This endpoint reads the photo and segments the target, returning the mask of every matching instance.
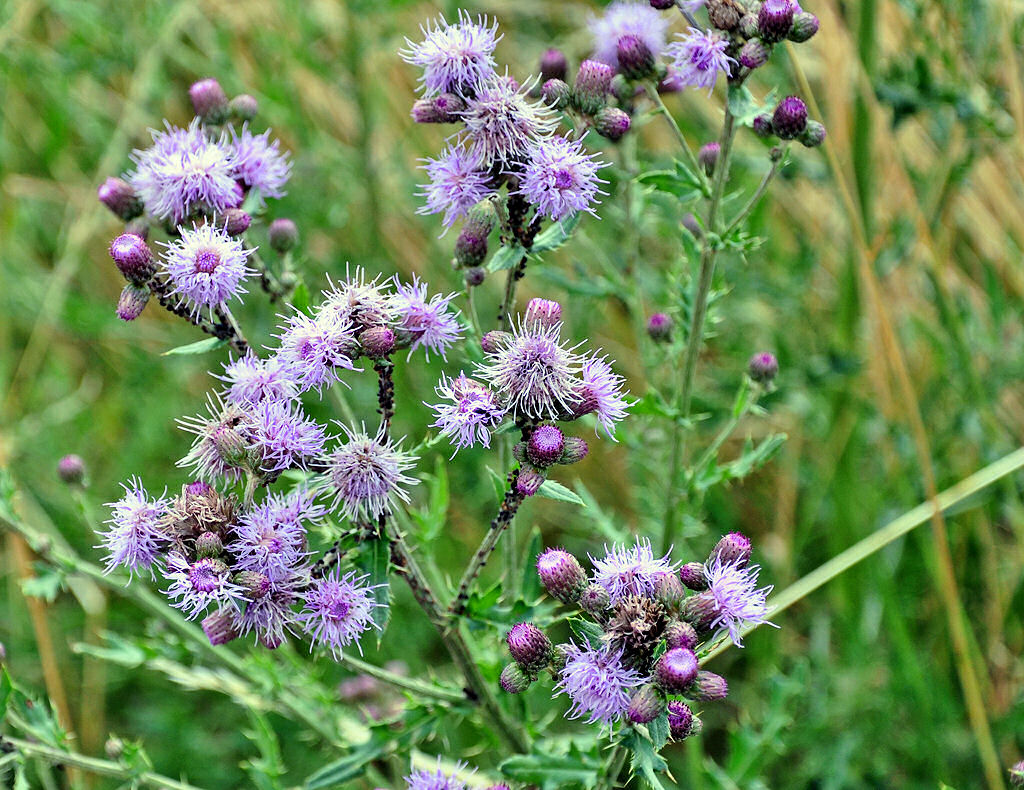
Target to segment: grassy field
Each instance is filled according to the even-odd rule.
[[[753,217],[764,244],[745,260],[730,260],[720,269],[713,336],[699,370],[696,411],[721,413],[754,350],[776,349],[783,370],[765,416],[744,422],[734,441],[784,431],[789,441],[765,470],[715,495],[683,526],[686,546],[705,552],[722,532],[738,529],[753,537],[766,578],[780,590],[903,513],[1019,447],[1024,439],[1024,221],[1024,6],[1017,0],[810,0],[822,30],[810,43],[777,59],[751,87],[802,93],[830,131],[824,148],[800,152]],[[186,479],[172,464],[188,448],[172,420],[197,411],[211,384],[209,357],[160,355],[198,335],[154,310],[127,326],[112,312],[122,284],[105,248],[120,226],[94,198],[97,184],[129,167],[128,155],[162,119],[188,120],[187,85],[206,75],[259,98],[262,118],[295,157],[289,195],[273,209],[300,225],[302,273],[313,290],[351,262],[382,273],[422,274],[438,289],[461,287],[449,264],[454,235],[439,238],[435,219],[416,215],[417,160],[436,151],[445,134],[410,122],[416,77],[395,52],[429,15],[458,8],[453,3],[295,1],[118,3],[95,0],[9,0],[0,6],[0,460],[13,479],[22,516],[96,559],[87,517],[131,474],[173,489]],[[715,663],[736,691],[707,713],[705,735],[668,752],[680,788],[973,788],[986,786],[984,760],[1006,767],[1024,757],[1024,503],[1018,474],[964,500],[803,599]],[[87,583],[70,583],[51,600],[24,597],[19,579],[34,568],[26,551],[8,539],[1,556],[0,635],[13,676],[49,695],[74,727],[81,752],[101,755],[108,733],[143,741],[159,771],[210,787],[243,786],[252,720],[220,692],[216,679],[98,661],[79,645],[158,629],[134,606]],[[621,243],[622,205],[610,200],[602,222],[586,219],[572,242],[526,280],[525,294],[564,299],[572,331],[616,357],[638,396],[672,376],[676,361],[634,335],[635,319],[601,270],[623,270],[634,248],[652,311],[670,298],[646,281],[679,263],[678,233],[668,206],[631,221],[637,247]],[[663,438],[645,422],[616,445],[604,443],[572,473],[595,498],[587,511],[551,501],[532,503],[520,519],[519,541],[537,524],[547,543],[596,552],[604,539],[592,521],[595,511],[641,530],[659,518],[658,475],[643,448]],[[470,7],[497,16],[505,33],[498,58],[527,74],[547,46],[559,45],[575,64],[588,53],[590,3],[493,2]],[[447,479],[452,503],[433,541],[443,575],[458,577],[494,502],[484,454],[469,452],[424,471]],[[404,590],[389,633],[367,660],[404,659],[415,676],[438,662],[443,651]],[[398,368],[398,435],[422,436],[428,395],[443,366]],[[700,143],[715,134],[717,105],[693,91],[667,99],[686,135]],[[289,724],[272,712],[291,786],[334,756],[292,736]],[[71,451],[87,459],[90,486],[79,499],[56,478],[56,459]],[[650,167],[668,160],[669,128],[651,121],[637,132]],[[453,727],[448,740],[421,746],[493,767],[494,755],[471,753],[472,735]],[[269,343],[273,314],[252,298],[241,315],[256,343]],[[753,189],[760,142],[746,137],[736,155]],[[357,411],[372,414],[375,390],[366,380],[351,393]],[[500,299],[497,280],[483,286],[481,314]],[[321,677],[332,689],[348,673],[325,665]]]

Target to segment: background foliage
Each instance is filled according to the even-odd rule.
[[[783,371],[765,417],[748,418],[734,441],[783,431],[790,439],[766,470],[711,496],[707,518],[684,521],[684,546],[700,555],[725,531],[738,529],[753,537],[766,578],[781,588],[928,496],[929,474],[941,490],[1021,444],[1024,417],[1021,371],[1024,216],[1024,19],[1019,1],[975,0],[815,1],[822,32],[800,50],[800,62],[830,134],[825,149],[799,152],[752,220],[766,242],[744,261],[733,258],[720,268],[718,287],[733,292],[714,309],[715,332],[699,371],[697,412],[727,410],[750,353],[776,349]],[[416,76],[394,52],[438,6],[417,2],[104,2],[17,0],[0,6],[0,462],[13,476],[23,514],[94,557],[79,501],[55,478],[55,461],[69,451],[86,457],[93,504],[115,498],[119,480],[139,472],[150,486],[177,486],[185,477],[172,466],[187,446],[173,419],[199,410],[213,357],[159,355],[198,336],[154,310],[127,326],[112,313],[122,283],[104,248],[119,226],[94,198],[103,177],[126,170],[128,153],[161,118],[188,120],[187,86],[198,77],[217,76],[229,93],[250,92],[296,162],[289,195],[275,211],[300,223],[304,277],[314,288],[351,261],[374,271],[425,274],[437,288],[460,286],[448,263],[454,236],[438,238],[435,219],[416,216],[417,159],[437,149],[444,132],[414,125],[408,116]],[[760,631],[715,662],[734,690],[728,701],[708,708],[704,736],[666,752],[681,787],[980,787],[979,757],[965,711],[941,596],[933,533],[921,528],[780,615],[781,631]],[[247,734],[267,721],[277,729],[291,785],[338,755],[310,746],[276,713],[254,717],[194,679],[89,659],[78,644],[146,630],[138,608],[85,586],[60,592],[44,574],[29,591],[54,594],[42,609],[80,750],[99,755],[109,732],[142,740],[159,771],[212,788],[245,784],[244,762],[262,759]],[[622,202],[608,202],[602,222],[584,219],[574,241],[530,274],[520,295],[566,299],[570,328],[616,358],[638,396],[673,374],[674,360],[635,335],[612,273],[628,270],[632,254],[654,309],[686,310],[680,296],[689,276],[670,206],[654,199],[624,240]],[[966,656],[982,679],[983,704],[1005,766],[1023,751],[1024,515],[1018,480],[1007,480],[948,514],[945,525],[971,640]],[[596,552],[603,540],[601,517],[641,528],[658,517],[657,426],[641,421],[620,445],[602,444],[561,479],[594,497],[589,509],[548,500],[531,502],[520,516],[517,538],[525,547],[531,525],[539,526],[546,544]],[[491,458],[475,450],[421,471],[436,476],[415,533],[442,559],[440,575],[458,576],[494,506]],[[577,63],[589,49],[587,4],[495,1],[470,8],[498,16],[505,34],[498,57],[525,75],[546,47],[557,43]],[[12,672],[26,687],[46,688],[16,552],[8,550],[0,596],[0,631]],[[442,649],[405,590],[397,588],[392,626],[379,648],[366,639],[368,661],[402,659],[416,676],[443,662]],[[398,434],[422,437],[426,398],[443,367],[398,368]],[[718,105],[693,92],[667,100],[686,134],[698,142],[715,133]],[[420,748],[493,765],[470,727],[455,728]],[[797,93],[793,64],[782,56],[752,82],[758,96],[775,84]],[[268,341],[272,317],[257,298],[243,312],[250,339]],[[748,172],[752,190],[765,152],[748,134],[733,173]],[[670,151],[668,129],[653,121],[640,130],[647,151]],[[653,293],[653,275],[676,266],[679,293]],[[375,392],[367,379],[351,398],[361,413],[372,414]],[[486,316],[499,299],[497,278],[477,301]],[[528,703],[537,718],[556,710],[538,692]],[[323,680],[331,688],[350,674],[326,665]]]

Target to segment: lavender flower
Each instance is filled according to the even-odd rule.
[[[196,118],[186,130],[165,123],[165,131],[151,130],[153,145],[149,149],[133,151],[132,158],[137,168],[126,178],[142,199],[147,210],[158,219],[168,219],[177,225],[193,213],[216,212],[239,205],[243,192],[234,179],[234,152],[228,147],[225,136],[211,140]]]
[[[367,328],[391,325],[396,319],[396,307],[391,296],[385,290],[391,283],[381,283],[379,275],[369,280],[363,268],[358,266],[351,270],[347,267],[345,280],[330,283],[332,289],[323,292],[325,300],[320,309],[318,320],[347,322],[353,326],[353,330],[357,335]]]
[[[437,768],[433,770],[424,769],[412,772],[409,776],[404,777],[407,784],[406,790],[467,790],[467,784],[461,780],[454,774],[446,774],[441,768],[441,758],[438,756]],[[463,772],[468,766],[462,762],[458,762],[455,767],[455,773]]]
[[[322,313],[315,319],[299,312],[286,318],[286,328],[279,337],[280,347],[278,353],[283,369],[288,371],[293,378],[299,390],[303,392],[315,388],[319,393],[324,385],[339,380],[340,370],[356,370],[351,355],[356,347],[355,329],[350,320],[332,313]]]
[[[321,643],[326,645],[336,660],[340,660],[343,648],[354,642],[359,646],[359,637],[371,627],[379,627],[373,620],[373,610],[381,605],[374,598],[374,586],[369,586],[364,583],[368,575],[358,576],[352,571],[342,575],[336,566],[330,575],[315,581],[305,594],[304,607],[297,617],[298,624],[311,636],[312,644]]]
[[[506,413],[506,409],[491,390],[460,372],[459,376],[453,379],[442,377],[435,391],[443,401],[436,404],[425,404],[434,410],[437,420],[430,425],[440,429],[439,435],[450,439],[455,448],[452,458],[459,449],[466,448],[478,443],[489,448],[491,432],[500,425]]]
[[[531,101],[527,95],[531,86],[522,86],[509,76],[493,77],[482,85],[477,95],[469,100],[463,116],[470,147],[470,154],[477,157],[488,168],[496,163],[509,163],[527,157],[535,142],[551,133],[556,124],[551,111],[544,103]]]
[[[668,554],[660,558],[655,557],[649,539],[637,538],[636,543],[628,547],[617,544],[609,548],[605,545],[606,555],[601,558],[590,557],[594,570],[593,581],[608,590],[612,605],[631,595],[653,597],[662,578],[675,573],[676,565],[671,562]]]
[[[437,293],[427,301],[427,285],[414,276],[412,284],[402,284],[395,280],[396,292],[391,300],[397,317],[396,330],[411,338],[409,358],[418,347],[424,347],[426,358],[433,351],[445,359],[446,349],[461,337],[463,328],[456,319],[457,313],[449,311],[449,304],[456,294],[442,295]]]
[[[466,215],[472,206],[495,192],[490,183],[490,176],[479,152],[470,152],[462,142],[448,148],[436,159],[425,159],[423,167],[427,173],[430,182],[421,186],[422,191],[418,194],[427,200],[417,213],[424,214],[444,213],[443,223],[446,228],[451,227],[457,219]]]
[[[231,299],[246,292],[241,281],[256,273],[246,265],[247,258],[254,251],[245,248],[241,240],[229,236],[222,230],[212,225],[202,225],[191,230],[180,228],[181,238],[166,245],[166,269],[174,288],[172,293],[180,293],[192,303],[191,314],[198,315],[203,307],[212,309],[223,305]]]
[[[254,633],[259,641],[271,648],[276,648],[284,641],[286,633],[292,632],[296,622],[296,613],[293,608],[299,601],[298,590],[307,584],[309,577],[308,568],[301,566],[292,566],[269,573],[270,588],[268,592],[260,597],[246,602],[245,607],[236,617],[236,626],[240,635]]]
[[[314,421],[306,418],[300,406],[288,401],[265,401],[254,408],[251,413],[250,445],[261,470],[271,475],[293,467],[305,468],[306,460],[322,452],[326,436],[323,427]]]
[[[383,424],[376,436],[371,438],[363,429],[358,431],[341,424],[347,439],[346,443],[321,457],[320,464],[324,471],[321,481],[322,488],[333,497],[331,509],[341,508],[343,514],[352,521],[361,518],[375,519],[389,511],[397,499],[408,503],[409,496],[405,488],[419,481],[403,473],[414,466],[417,458],[399,449],[386,437]]]
[[[406,47],[398,53],[408,63],[423,67],[421,86],[426,97],[448,92],[464,96],[471,95],[480,83],[494,74],[495,64],[493,53],[497,42],[501,37],[497,35],[497,22],[489,23],[486,17],[480,16],[475,23],[467,12],[460,10],[458,24],[449,24],[443,16],[421,28],[425,39],[417,44],[406,38]]]
[[[665,48],[665,36],[669,21],[646,2],[631,2],[627,0],[620,0],[609,5],[603,16],[591,19],[589,26],[595,40],[594,59],[618,68],[619,64],[617,51],[619,39],[626,36],[635,36],[651,53],[656,60]]]
[[[709,96],[716,83],[719,72],[724,72],[727,76],[731,76],[731,64],[736,64],[735,60],[726,54],[729,43],[728,39],[715,33],[707,33],[696,28],[690,28],[690,33],[680,40],[669,45],[666,51],[674,60],[674,76],[677,82],[690,87],[707,88]]]
[[[614,372],[604,357],[598,357],[595,353],[584,361],[581,375],[582,381],[580,406],[576,409],[578,414],[595,412],[600,428],[604,429],[609,438],[613,438],[613,427],[627,415],[627,409],[634,403],[627,399],[628,391],[622,389],[625,379]]]
[[[298,387],[293,377],[293,373],[280,355],[262,359],[250,352],[244,356],[234,360],[224,366],[224,376],[216,376],[229,385],[226,392],[226,399],[231,403],[241,408],[248,408],[267,401],[286,401],[294,399],[298,393]]]
[[[232,146],[234,153],[232,175],[248,187],[258,189],[262,197],[281,198],[286,194],[283,189],[291,174],[291,164],[288,160],[288,155],[279,151],[279,140],[269,140],[270,129],[259,135],[254,135],[244,123],[241,133],[237,133],[232,129]]]
[[[768,611],[766,599],[773,586],[757,589],[757,580],[760,569],[759,565],[746,565],[744,561],[724,562],[717,553],[704,567],[709,586],[706,595],[712,596],[715,603],[714,617],[709,624],[712,629],[717,628],[721,632],[727,631],[735,645],[742,647],[742,629],[745,624],[773,624],[766,620]]]
[[[151,500],[139,478],[133,477],[123,486],[125,493],[121,499],[105,505],[111,509],[111,518],[105,522],[111,525],[110,529],[99,534],[101,542],[98,547],[107,551],[105,572],[109,573],[119,565],[125,565],[131,575],[140,570],[149,570],[152,576],[152,565],[158,557],[162,535],[160,528],[160,520],[169,506],[169,501],[162,496]]]
[[[563,693],[567,694],[572,704],[565,717],[573,719],[588,715],[587,723],[601,722],[609,726],[625,713],[630,703],[630,691],[643,683],[643,678],[636,670],[624,665],[622,661],[623,650],[607,646],[593,649],[588,642],[584,649],[572,643],[564,646],[567,662],[561,672],[556,695]]]
[[[273,578],[280,572],[297,565],[306,555],[306,530],[304,522],[317,520],[325,514],[324,508],[314,502],[311,493],[302,488],[287,496],[270,494],[265,501],[252,507],[240,517],[234,528],[235,540],[228,544],[227,550],[236,557],[236,565],[239,570],[256,571]]]
[[[172,583],[165,593],[172,601],[171,605],[185,612],[187,619],[193,619],[213,604],[221,608],[228,606],[237,606],[238,602],[243,596],[243,589],[230,581],[231,571],[227,564],[218,559],[204,558],[191,562],[184,556],[176,551],[168,555],[165,575]]]
[[[178,466],[192,468],[197,476],[206,480],[223,479],[230,483],[238,480],[248,463],[248,434],[250,427],[249,417],[240,407],[231,404],[225,405],[219,396],[210,396],[207,401],[208,416],[199,415],[178,420],[179,426],[196,437],[188,454],[178,462]]]
[[[598,184],[606,183],[596,175],[598,170],[606,164],[585,151],[580,140],[572,141],[562,137],[554,136],[538,142],[532,150],[524,169],[519,192],[532,204],[536,206],[538,213],[549,216],[553,220],[560,220],[579,211],[586,211],[596,216],[592,206],[598,202],[597,196],[602,193]]]

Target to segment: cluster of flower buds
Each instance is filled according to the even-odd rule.
[[[761,67],[769,60],[773,47],[785,40],[800,43],[807,41],[818,31],[819,21],[813,13],[803,11],[797,0],[705,0],[701,4],[705,6],[711,26],[727,36],[729,43],[727,54],[735,59],[740,67],[748,71]]]
[[[590,59],[582,61],[571,86],[566,80],[567,75],[548,79],[543,83],[541,94],[550,105],[565,112],[576,112],[578,123],[591,126],[598,134],[612,141],[618,141],[630,130],[631,116],[623,109],[612,104],[612,100],[619,97],[626,99],[626,93],[615,83],[616,71],[614,67],[598,60]],[[651,66],[653,71],[653,56],[645,49]]]
[[[506,638],[513,661],[502,672],[500,684],[508,693],[522,693],[546,670],[556,682],[556,694],[566,694],[571,702],[567,718],[587,717],[587,722],[648,724],[664,716],[673,739],[680,740],[700,732],[702,725],[694,704],[723,699],[729,690],[724,678],[700,668],[699,658],[721,634],[728,634],[739,646],[744,625],[766,623],[768,588],[757,588],[758,565],[750,565],[751,543],[745,536],[733,532],[721,539],[705,562],[680,563],[655,555],[648,540],[639,539],[631,546],[615,545],[599,558],[591,557],[592,572],[588,575],[576,557],[563,549],[549,548],[538,558],[537,571],[546,592],[558,601],[579,610],[579,618],[569,618],[576,638],[557,646],[535,623],[518,623]]]
[[[773,113],[758,115],[753,122],[753,129],[758,136],[767,138],[773,136],[786,140],[796,140],[806,147],[817,147],[825,141],[826,132],[824,125],[819,122],[808,118],[807,107],[803,100],[796,96],[787,96],[779,102]]]

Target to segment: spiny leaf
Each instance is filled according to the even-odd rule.
[[[223,347],[227,344],[227,340],[221,338],[211,337],[193,343],[173,348],[163,353],[163,356],[174,355],[194,355],[206,353]]]

